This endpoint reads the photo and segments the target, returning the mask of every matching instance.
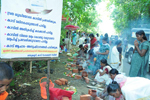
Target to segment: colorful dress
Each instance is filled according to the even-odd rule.
[[[136,49],[132,57],[130,70],[129,75],[131,77],[137,77],[135,76],[145,77],[146,74],[149,69],[148,65],[149,67],[149,54],[150,46],[149,48],[150,45],[148,41],[143,41],[145,42],[139,43],[139,49],[142,50],[143,49],[147,51],[143,57],[140,56],[137,50]]]
[[[97,42],[97,39],[94,37],[90,42],[90,47],[91,45],[90,49],[93,49],[94,48],[94,44],[98,43]]]
[[[149,87],[150,83],[150,80],[145,78],[139,77],[127,77],[121,74],[119,74],[115,77],[114,81],[116,81],[120,86],[122,94],[119,99],[118,97],[116,100],[123,100],[123,96],[125,99],[126,100],[150,100],[150,85]]]
[[[73,33],[73,45],[76,45],[76,33]]]
[[[109,76],[109,72],[112,68],[110,66],[106,66],[104,67],[100,69],[99,68],[100,72],[102,72],[106,71],[106,73],[105,74],[101,76],[99,72],[98,71],[95,77],[95,78],[98,82],[102,82],[105,81],[107,86],[108,84],[109,86],[109,84],[111,80]]]
[[[97,59],[95,65],[97,69],[96,72],[99,68],[100,70],[101,65],[100,67],[100,62],[102,59],[106,59],[107,60],[109,54],[104,55],[98,54],[97,55]],[[109,44],[102,44],[104,45],[100,46],[99,52],[102,53],[107,52],[105,51],[110,50],[110,48]]]

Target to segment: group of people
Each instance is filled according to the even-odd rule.
[[[108,95],[110,95],[109,99],[112,100],[123,100],[149,100],[150,98],[150,89],[149,84],[150,86],[150,80],[145,78],[144,78],[146,74],[149,69],[149,55],[150,45],[147,39],[143,30],[141,30],[137,32],[136,33],[137,40],[135,40],[134,45],[135,45],[134,52],[132,59],[131,64],[129,75],[129,77],[125,76],[125,73],[123,73],[123,69],[122,50],[122,42],[121,40],[117,40],[114,47],[112,48],[110,47],[109,42],[108,34],[106,33],[103,37],[102,34],[99,38],[99,34],[93,35],[95,34],[81,34],[81,36],[77,40],[72,40],[77,42],[72,44],[75,45],[78,43],[80,50],[76,53],[78,53],[78,57],[85,57],[87,61],[86,61],[88,64],[88,68],[87,66],[88,71],[92,73],[94,80],[98,83],[103,83],[107,85],[107,89],[103,92],[107,92]],[[101,98],[104,98],[104,95],[100,95]],[[73,39],[77,38],[74,38],[75,34],[73,33]]]

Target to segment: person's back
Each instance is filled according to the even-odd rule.
[[[0,100],[6,100],[8,95],[8,93],[6,91],[8,87],[8,86],[11,82],[13,78],[14,75],[12,67],[5,63],[1,62],[0,65]]]

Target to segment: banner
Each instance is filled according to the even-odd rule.
[[[1,22],[0,29],[0,48],[1,51],[0,56],[2,58],[17,58],[36,57],[58,57],[59,51],[59,44],[60,40],[61,26],[62,8],[63,0],[1,0],[1,7],[0,24]]]

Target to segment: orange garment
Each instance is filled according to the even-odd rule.
[[[0,96],[0,100],[6,100],[7,96],[8,96],[8,92],[4,91],[6,92],[1,93]]]

